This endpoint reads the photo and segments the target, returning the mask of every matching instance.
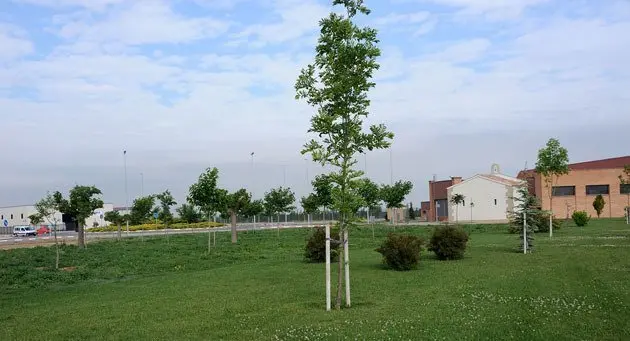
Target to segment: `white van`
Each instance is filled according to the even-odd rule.
[[[32,226],[15,226],[13,229],[13,235],[17,237],[22,236],[37,236],[37,230]]]

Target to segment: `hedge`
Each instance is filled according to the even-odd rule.
[[[207,228],[209,227],[214,228],[218,227],[225,226],[225,224],[213,222],[202,222],[198,223],[175,223],[168,226],[169,229],[186,229]],[[161,223],[156,224],[154,222],[153,224],[129,225],[129,231],[150,230],[160,230],[165,228],[165,225]],[[85,230],[88,232],[114,232],[118,230],[117,225],[113,224],[106,227],[89,228]],[[123,224],[122,229],[124,231],[126,231],[126,226],[127,225]]]

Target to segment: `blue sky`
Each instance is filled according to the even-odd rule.
[[[318,20],[332,10],[329,0],[172,0],[13,0],[0,2],[0,113],[4,134],[1,160],[9,165],[0,180],[0,206],[33,202],[48,190],[65,189],[76,183],[93,183],[103,188],[107,201],[124,202],[122,179],[122,149],[129,149],[129,173],[145,173],[145,191],[160,191],[168,187],[182,200],[187,188],[205,166],[219,166],[223,171],[222,182],[228,187],[250,186],[256,193],[280,184],[291,185],[300,196],[308,191],[307,178],[320,170],[297,153],[305,140],[312,109],[294,99],[293,84],[300,69],[312,60]],[[573,161],[627,154],[630,98],[630,2],[623,0],[592,1],[526,0],[366,0],[373,13],[359,22],[379,29],[382,69],[377,73],[370,122],[384,122],[397,134],[393,148],[394,164],[390,169],[388,152],[376,152],[367,156],[368,176],[386,183],[393,168],[394,178],[410,179],[417,184],[410,201],[426,200],[426,181],[433,176],[468,176],[487,171],[495,161],[511,176],[527,161],[532,166],[536,151],[551,136],[559,137],[568,147]],[[256,172],[251,172],[249,152],[256,151]],[[139,176],[132,177],[132,188],[138,187]]]

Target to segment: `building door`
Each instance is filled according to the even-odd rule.
[[[435,201],[438,219],[444,217],[444,218],[448,217],[448,203],[447,199],[440,199]]]

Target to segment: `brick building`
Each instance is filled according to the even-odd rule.
[[[553,184],[552,189],[553,198],[552,202],[554,215],[559,218],[569,218],[575,210],[583,210],[595,218],[596,214],[592,204],[596,196],[600,194],[604,197],[606,204],[600,217],[625,217],[624,208],[630,205],[630,185],[621,185],[619,178],[625,165],[630,165],[630,156],[613,158],[569,164],[569,174],[560,176]],[[533,170],[520,171],[517,177],[527,181],[530,193],[534,194],[541,201],[542,209],[550,210],[550,202],[549,191],[543,178]]]
[[[449,216],[448,207],[449,207],[448,200],[448,188],[454,185],[462,182],[462,177],[451,177],[451,179],[438,181],[435,178],[431,181],[429,181],[429,202],[428,221],[447,221]]]

